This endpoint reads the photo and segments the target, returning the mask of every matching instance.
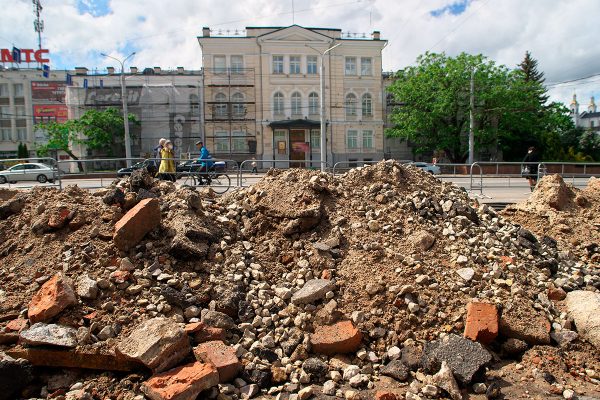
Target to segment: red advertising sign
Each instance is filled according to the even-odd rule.
[[[68,118],[68,111],[67,106],[63,105],[34,105],[33,109],[35,121],[37,123],[43,123],[55,121],[58,122],[65,122]]]
[[[45,49],[36,50],[32,49],[20,49],[21,55],[21,62],[32,63],[30,62],[45,63],[51,62],[47,56],[49,54],[49,50]],[[9,62],[14,63],[16,62],[13,57],[12,49],[0,49],[0,62],[5,63]]]
[[[32,95],[32,99],[36,100],[40,100],[55,101],[64,102],[65,96],[65,89],[66,85],[65,82],[61,82],[51,81],[48,82],[44,81],[31,81]]]
[[[310,148],[310,143],[306,142],[292,142],[292,150],[295,152],[305,152],[305,153],[309,152]]]

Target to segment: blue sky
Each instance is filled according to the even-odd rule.
[[[60,69],[81,66],[102,71],[109,66],[118,67],[114,61],[99,56],[103,52],[122,59],[133,51],[137,53],[127,66],[173,68],[180,66],[190,69],[202,68],[202,55],[196,38],[204,25],[217,29],[242,29],[246,26],[285,26],[294,23],[305,26],[321,26],[339,28],[346,32],[369,33],[377,29],[390,44],[384,49],[382,62],[384,71],[398,70],[414,63],[418,55],[427,51],[444,52],[453,55],[463,52],[485,55],[498,63],[514,68],[528,49],[537,60],[549,83],[567,80],[600,73],[600,46],[597,17],[600,13],[600,0],[421,0],[296,0],[293,13],[291,0],[218,0],[41,0],[44,8],[42,14],[45,24],[42,45],[50,50],[51,68]],[[37,43],[30,0],[0,0],[0,48],[12,47],[35,48]],[[552,99],[568,102],[575,91],[582,104],[587,104],[592,94],[598,94],[599,79],[551,88]]]

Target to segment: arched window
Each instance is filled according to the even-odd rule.
[[[283,115],[284,113],[284,97],[282,93],[278,92],[274,94],[273,99],[273,108],[274,114],[279,115]]]
[[[346,96],[345,104],[346,112],[346,116],[356,116],[357,114],[357,109],[356,111],[357,104],[357,100],[356,96],[352,93],[351,93]]]
[[[297,92],[294,92],[291,97],[291,105],[292,115],[300,115],[301,113],[301,94]]]
[[[215,100],[217,104],[215,104],[215,113],[216,117],[220,117],[222,118],[227,116],[228,110],[227,100],[226,95],[222,93],[218,93],[215,97]]]
[[[372,96],[368,93],[367,93],[362,96],[362,115],[363,117],[368,116],[372,116]]]
[[[319,113],[319,97],[317,93],[313,92],[309,94],[309,114],[314,115],[320,114]]]
[[[232,108],[233,116],[236,117],[243,117],[245,114],[244,97],[241,93],[237,92],[239,93],[234,93],[232,96]]]

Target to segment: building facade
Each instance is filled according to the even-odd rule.
[[[130,134],[132,138],[132,157],[152,157],[153,149],[163,137],[171,140],[174,144],[176,157],[184,157],[189,153],[196,152],[194,143],[203,137],[201,116],[202,72],[186,70],[180,67],[175,70],[163,70],[159,67],[149,68],[140,71],[132,66],[130,71],[125,73],[125,84],[127,92],[128,113],[136,115],[140,125],[130,124]],[[112,107],[122,110],[121,73],[115,73],[114,68],[108,68],[106,73],[88,73],[87,68],[77,68],[71,79],[72,84],[67,87],[66,102],[70,119],[80,118],[88,109],[104,109]],[[125,156],[123,139],[116,139],[111,154],[94,154],[82,145],[75,146],[75,154],[82,157]]]
[[[339,161],[352,162],[378,160],[384,158],[384,110],[381,54],[386,42],[374,31],[370,38],[344,37],[339,29],[292,27],[247,27],[243,36],[218,36],[208,28],[203,28],[203,34],[198,40],[202,50],[205,96],[206,144],[215,155],[221,158],[279,160],[278,166],[287,166],[286,160],[294,160],[291,166],[317,166],[321,157],[320,138],[321,99],[320,80],[320,63],[322,59],[324,71],[325,112],[327,147],[327,158],[330,165]],[[326,49],[337,46],[322,56]]]
[[[26,145],[31,156],[35,155],[36,144],[44,142],[45,138],[43,131],[37,129],[38,124],[51,121],[64,121],[68,118],[65,100],[66,76],[69,71],[51,71],[48,77],[44,77],[41,69],[29,69],[7,68],[0,67],[0,158],[13,158],[17,156],[17,148],[20,143]]]
[[[580,113],[579,108],[579,104],[577,100],[575,93],[570,105],[571,116],[576,126],[582,128],[600,132],[600,113],[597,108],[594,97],[590,97],[590,102],[587,108],[587,110]]]

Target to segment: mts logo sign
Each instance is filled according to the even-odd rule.
[[[24,62],[28,63],[32,62],[43,63],[47,63],[51,60],[46,56],[50,53],[48,49],[33,50],[35,49],[20,49],[20,59],[15,60],[13,56],[13,51],[10,49],[0,49],[0,62],[5,63],[20,63]]]

